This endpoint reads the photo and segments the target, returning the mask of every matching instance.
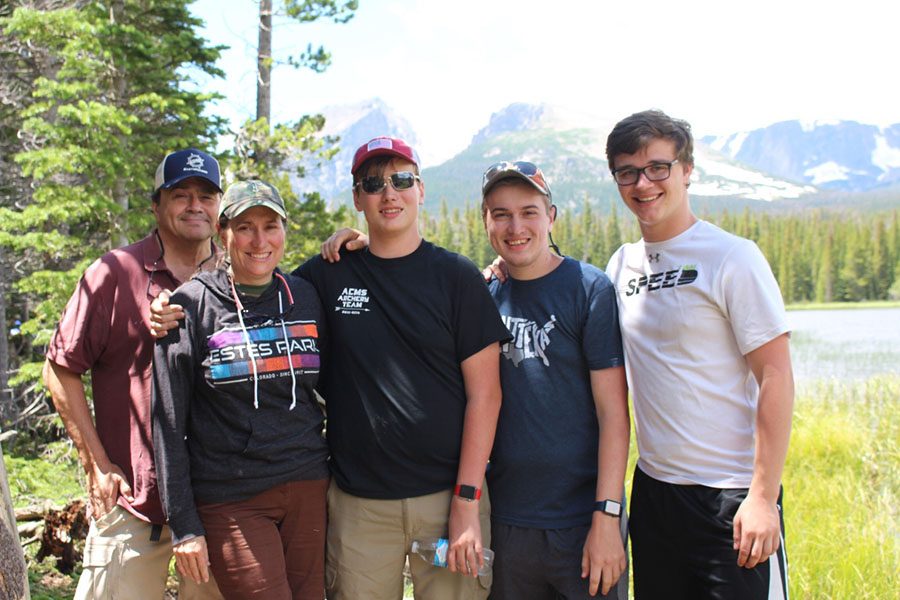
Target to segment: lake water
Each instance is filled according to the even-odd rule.
[[[795,377],[797,383],[806,383],[814,380],[835,378],[843,380],[862,379],[881,374],[900,375],[900,308],[876,308],[870,309],[814,310],[788,311],[788,322],[792,329],[791,348]]]

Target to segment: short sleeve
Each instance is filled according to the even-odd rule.
[[[724,308],[736,339],[740,351],[744,356],[782,334],[789,331],[784,304],[781,293],[770,266],[756,244],[748,240],[742,240],[731,251],[724,261],[719,291],[724,303]]]
[[[453,319],[457,358],[460,363],[493,343],[504,343],[512,338],[503,322],[481,274],[472,262],[461,256],[458,259],[458,276],[456,280],[456,296],[458,300],[453,308]]]
[[[624,358],[619,323],[617,302],[614,288],[608,277],[601,271],[592,269],[588,271],[590,278],[585,280],[587,297],[587,312],[585,320],[582,351],[587,360],[589,370],[596,370],[624,366]]]
[[[69,300],[48,346],[47,359],[77,373],[85,373],[99,360],[106,348],[111,328],[111,308],[117,283],[116,275],[102,260],[98,260],[87,269]]]

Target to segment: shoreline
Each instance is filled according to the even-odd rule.
[[[875,301],[841,302],[811,303],[795,303],[786,305],[786,310],[791,311],[818,310],[843,310],[866,309],[895,308],[900,308],[900,300],[877,300]]]

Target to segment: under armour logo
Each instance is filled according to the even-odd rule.
[[[653,262],[659,262],[660,258],[660,254],[658,253],[650,253],[652,254],[648,254],[648,261],[652,263]]]

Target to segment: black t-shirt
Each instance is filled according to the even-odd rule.
[[[328,264],[317,255],[294,272],[313,283],[322,301],[330,335],[328,359],[321,375],[319,388],[325,398],[328,414],[326,427],[334,479],[343,490],[360,497],[394,499],[424,495],[454,486],[457,474],[466,401],[460,362],[490,345],[510,338],[478,269],[467,259],[423,240],[416,252],[402,258],[382,259],[365,251],[342,253],[339,263]]]

